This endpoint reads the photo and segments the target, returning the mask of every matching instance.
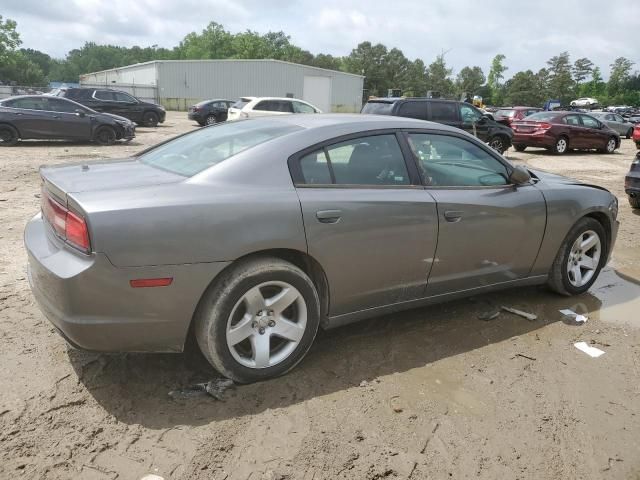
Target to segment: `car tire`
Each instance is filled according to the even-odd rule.
[[[626,138],[627,139],[631,139],[633,134],[633,128],[630,128],[627,132],[625,136]]]
[[[249,383],[264,380],[282,375],[296,366],[309,350],[316,335],[320,321],[320,302],[316,288],[310,278],[297,266],[277,258],[266,257],[245,260],[230,268],[210,287],[201,300],[194,318],[196,340],[204,355],[218,372],[238,383]],[[268,303],[286,293],[293,302],[280,311],[277,303]],[[291,335],[288,340],[278,334],[282,334]]]
[[[502,154],[508,149],[508,142],[504,136],[500,135],[495,135],[490,138],[488,142],[487,142],[490,147]]]
[[[517,145],[514,145],[514,149],[518,152],[523,152],[528,147],[525,145],[519,144],[515,144]]]
[[[632,208],[635,209],[640,209],[640,196],[636,196],[632,197],[633,196],[628,196],[629,203]]]
[[[201,121],[197,121],[198,124],[202,127],[203,127],[207,124],[205,122]]]
[[[155,112],[149,111],[150,112],[145,112],[143,116],[143,124],[147,127],[157,127],[157,126],[159,122],[159,118],[157,114]]]
[[[615,153],[614,152],[617,147],[617,142],[615,138],[616,137],[610,137],[607,141],[607,142],[604,148],[600,149],[599,150],[600,153],[611,154]]]
[[[569,141],[567,137],[565,136],[560,136],[556,141],[553,147],[551,148],[551,152],[556,155],[562,155],[566,153],[569,149]]]
[[[16,144],[19,139],[19,135],[16,129],[10,125],[0,125],[0,146],[12,146]]]
[[[100,126],[96,131],[94,137],[95,140],[98,144],[107,146],[115,144],[116,138],[116,132],[112,127],[108,126]]]
[[[214,124],[218,123],[216,117],[213,115],[208,115],[205,120],[206,125],[214,125]]]
[[[562,243],[553,262],[547,283],[551,290],[564,296],[576,295],[586,292],[596,280],[608,257],[608,246],[606,233],[602,225],[595,219],[588,217],[583,217],[572,227]],[[595,243],[591,246],[587,241],[594,242],[591,238],[595,238]]]

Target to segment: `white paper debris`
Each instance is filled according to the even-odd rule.
[[[604,354],[605,352],[595,347],[590,346],[585,342],[578,342],[573,345],[578,349],[594,358],[596,358]]]
[[[566,316],[570,317],[574,319],[576,323],[585,323],[588,319],[588,317],[577,313],[572,310],[568,309],[561,309],[563,310],[559,310],[559,312]]]

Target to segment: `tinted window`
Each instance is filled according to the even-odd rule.
[[[410,182],[404,159],[395,135],[390,134],[357,138],[327,147],[329,159],[337,184],[370,185],[408,185]]]
[[[498,186],[507,184],[508,172],[506,166],[480,147],[466,140],[454,137],[432,134],[409,134],[409,142],[412,150],[418,159],[421,171],[427,185],[438,186]]]
[[[292,101],[294,113],[316,113],[315,109],[309,105],[305,104],[306,103],[298,102],[294,101],[293,103]]]
[[[254,110],[269,111],[279,112],[283,112],[292,113],[291,102],[287,101],[273,100],[265,100],[258,103],[254,108]]]
[[[581,126],[581,124],[580,119],[578,115],[566,115],[568,116],[564,117],[563,122],[569,125],[577,126]]]
[[[431,102],[431,120],[436,121],[457,121],[458,118],[457,113],[457,104],[453,102]]]
[[[131,96],[125,93],[121,92],[113,92],[116,101],[123,102],[133,103],[137,103],[137,101]]]
[[[44,106],[43,97],[39,98],[22,98],[4,102],[3,105],[13,108],[27,109],[34,110],[45,110]]]
[[[141,162],[184,176],[191,176],[223,161],[249,148],[295,131],[300,130],[299,126],[277,124],[263,120],[250,122],[233,122],[210,128],[199,130],[193,133],[181,136],[138,157]]]
[[[409,101],[400,104],[397,114],[398,116],[427,120],[427,102]]]
[[[82,108],[73,103],[60,99],[49,98],[47,101],[48,107],[47,109],[52,111],[70,113],[74,113],[76,109]]]
[[[109,101],[114,101],[114,92],[105,90],[97,90],[94,95],[97,99]]]
[[[583,125],[588,128],[600,128],[600,123],[595,118],[588,116],[583,115],[581,118],[582,118]]]
[[[460,115],[463,123],[468,124],[473,124],[478,122],[482,118],[482,114],[472,106],[462,103],[460,106]]]
[[[393,103],[385,102],[368,102],[362,109],[361,113],[369,114],[373,114],[390,115],[393,107]]]
[[[331,184],[332,182],[330,171],[326,156],[323,150],[306,155],[300,159],[300,165],[301,171],[305,184]]]

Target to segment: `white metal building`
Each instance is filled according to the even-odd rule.
[[[326,112],[359,112],[362,105],[364,76],[275,60],[164,60],[143,63],[86,74],[80,77],[80,85],[109,87],[126,91],[142,99],[154,100],[169,109],[185,110],[191,105],[205,99],[220,98],[234,100],[242,96],[271,96],[284,97],[289,96],[306,100]]]

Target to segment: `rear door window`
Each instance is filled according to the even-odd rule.
[[[310,185],[315,185],[324,184],[322,185],[333,184],[329,164],[324,150],[320,150],[304,156],[300,160],[300,168],[305,184]]]
[[[408,101],[400,104],[397,113],[398,116],[427,120],[427,103],[423,101]]]
[[[439,102],[431,102],[431,120],[437,122],[441,121],[446,122],[456,122],[458,119],[458,105],[454,102]]]

